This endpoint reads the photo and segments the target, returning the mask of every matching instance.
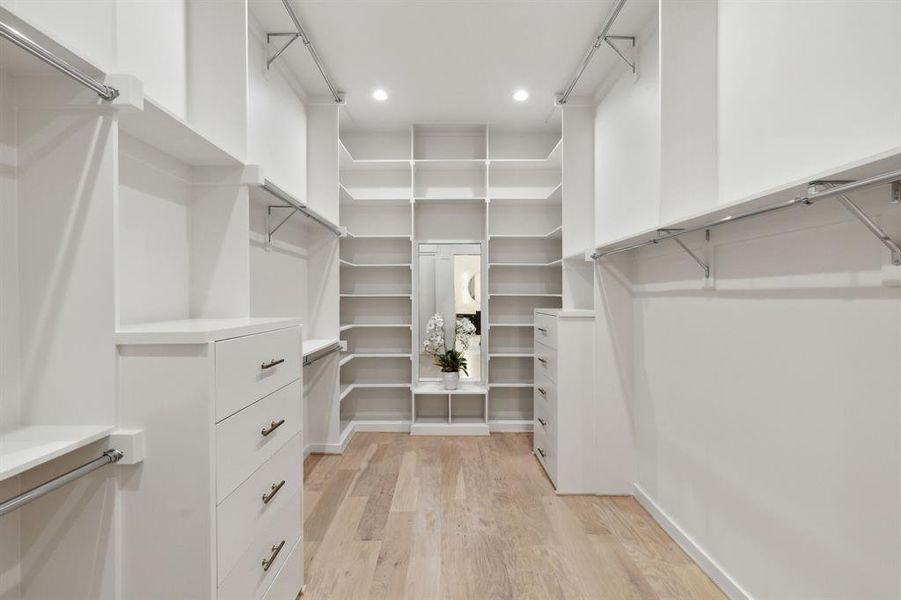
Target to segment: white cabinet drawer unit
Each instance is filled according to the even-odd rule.
[[[206,599],[293,600],[303,585],[302,496],[302,335],[297,319],[215,319],[151,324],[124,328],[117,334],[120,417],[123,426],[145,430],[147,460],[122,476],[122,597],[136,600],[172,597]]]

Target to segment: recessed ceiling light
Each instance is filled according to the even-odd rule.
[[[524,102],[529,98],[529,94],[527,90],[523,89],[517,89],[513,94],[513,99],[518,102]]]
[[[372,94],[373,99],[377,101],[382,102],[386,101],[388,97],[388,94],[386,90],[382,88],[377,88],[379,89],[374,90]]]

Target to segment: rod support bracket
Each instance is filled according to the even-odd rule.
[[[603,37],[603,42],[607,44],[629,67],[633,75],[636,73],[636,59],[635,54],[636,38],[633,36],[628,36],[608,35]],[[628,47],[625,52],[614,42],[624,41],[628,43]]]
[[[693,260],[703,271],[705,280],[710,280],[710,267],[708,263],[703,260],[693,251],[678,237],[672,237],[671,239],[678,244],[683,251],[690,256]],[[666,234],[677,233],[683,230],[680,229],[666,228],[664,229],[658,229],[658,234]],[[709,242],[709,228],[705,234],[705,241]],[[657,240],[652,241],[656,244]]]
[[[267,236],[266,251],[271,251],[272,247],[272,237],[295,213],[299,212],[299,209],[293,206],[287,205],[267,205]],[[285,209],[290,210],[287,216],[282,219],[278,224],[272,227],[272,213],[273,209]]]
[[[901,204],[901,181],[896,181],[891,184],[891,203],[896,204]]]

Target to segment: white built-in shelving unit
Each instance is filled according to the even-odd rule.
[[[340,403],[344,437],[359,427],[407,430],[422,434],[486,434],[492,429],[531,429],[532,343],[532,313],[538,307],[560,307],[563,301],[562,268],[562,140],[559,132],[514,133],[494,130],[484,125],[415,125],[406,131],[371,133],[343,132],[338,147],[340,158],[340,222],[348,234],[341,242],[341,334],[349,348],[342,358]],[[461,382],[460,389],[448,393],[438,382],[419,380],[417,273],[419,243],[480,244],[482,252],[481,382]]]

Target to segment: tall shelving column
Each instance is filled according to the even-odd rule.
[[[409,427],[413,353],[412,171],[409,138],[404,134],[344,134],[339,142],[340,162],[340,219],[348,234],[340,243],[340,335],[348,347],[340,362],[340,443],[343,447],[355,430],[404,430]]]
[[[452,126],[414,125],[411,129],[413,176],[414,238],[414,374],[411,433],[430,435],[487,435],[489,431],[486,379],[487,359],[485,351],[487,335],[483,324],[479,364],[480,382],[461,382],[458,390],[447,392],[440,381],[429,380],[438,373],[427,373],[426,380],[420,380],[425,369],[419,351],[420,332],[430,315],[421,313],[419,302],[419,244],[477,244],[480,248],[480,288],[484,290],[487,279],[485,246],[487,185],[487,129],[484,125]],[[486,303],[482,300],[483,323]]]
[[[488,194],[488,276],[489,320],[487,327],[490,332],[488,381],[489,389],[489,413],[493,430],[530,430],[532,421],[533,360],[533,313],[535,308],[561,307],[563,300],[562,265],[562,182],[561,165],[562,141],[559,133],[510,133],[489,131]]]

